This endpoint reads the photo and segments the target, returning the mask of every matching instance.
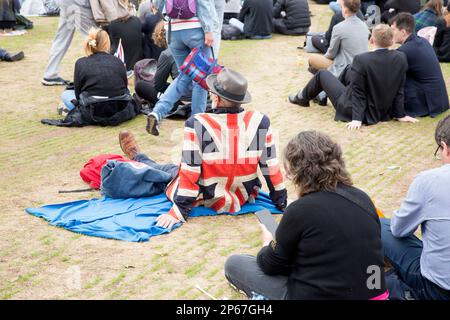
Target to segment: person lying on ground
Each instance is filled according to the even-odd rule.
[[[22,60],[24,57],[24,52],[22,51],[19,52],[14,54],[11,54],[5,50],[0,48],[0,61],[14,62],[17,61]]]
[[[363,123],[369,125],[375,124],[381,121],[388,121],[394,118],[403,122],[417,122],[417,120],[406,115],[404,108],[404,99],[403,90],[408,66],[405,55],[401,52],[389,49],[393,44],[393,31],[388,25],[380,24],[373,29],[371,43],[375,47],[374,51],[362,54],[356,56],[348,72],[349,83],[347,87],[327,70],[321,70],[311,79],[304,89],[295,94],[289,96],[289,102],[308,108],[310,101],[320,92],[324,90],[330,99],[336,111],[335,120],[346,121],[348,130],[359,129]]]
[[[124,65],[121,60],[109,53],[110,51],[110,39],[106,31],[96,28],[92,28],[84,42],[84,49],[86,56],[76,60],[74,72],[74,89],[64,91],[61,97],[66,109],[67,110],[59,110],[59,114],[64,111],[68,112],[74,108],[73,100],[80,100],[80,97],[83,93],[90,97],[94,96],[99,97],[106,97],[110,98],[120,96],[129,92],[127,87],[128,83],[126,70]]]
[[[415,24],[415,31],[417,32],[423,28],[431,26],[436,26],[438,20],[442,17],[443,9],[443,0],[429,0],[424,6],[420,12],[414,14]]]
[[[360,0],[339,0],[342,4],[342,13],[345,20],[334,26],[329,47],[324,56],[317,54],[312,54],[309,59],[309,71],[314,74],[319,70],[328,69],[334,76],[338,77],[348,64],[352,63],[354,56],[368,51],[369,35],[369,31],[367,25],[356,16],[360,8]]]
[[[273,27],[273,0],[244,0],[238,19],[232,18],[229,20],[229,24],[238,28],[245,37],[253,39],[267,39],[272,37]]]
[[[450,62],[450,2],[445,11],[443,18],[438,22],[436,34],[434,40],[433,46],[439,61],[442,62]]]
[[[429,116],[434,117],[449,109],[449,100],[446,86],[440,65],[433,48],[426,39],[419,37],[415,34],[415,22],[413,16],[408,13],[400,13],[390,21],[394,32],[394,41],[401,45],[397,50],[407,55],[408,67],[404,91],[405,101],[405,110],[407,114],[414,117]]]
[[[239,73],[230,69],[224,69],[220,74],[208,76],[207,82],[212,95],[213,108],[210,112],[195,114],[186,121],[184,129],[184,139],[181,162],[177,176],[167,185],[166,196],[174,203],[169,213],[161,215],[158,219],[158,226],[170,228],[176,223],[186,220],[193,206],[202,205],[212,208],[219,213],[226,212],[234,213],[240,210],[242,205],[256,197],[262,185],[258,175],[258,168],[262,172],[270,192],[270,198],[279,209],[283,210],[287,202],[287,195],[277,158],[276,149],[269,118],[258,111],[246,111],[241,105],[251,102],[251,96],[247,89],[247,80]],[[131,157],[138,152],[128,151],[136,148],[136,143],[131,135],[124,135],[121,140],[124,152]]]
[[[311,21],[310,14],[309,5],[307,0],[278,0],[275,4],[273,8],[273,20],[274,32],[287,35],[303,35],[307,34],[311,25]]]
[[[170,50],[167,47],[167,43],[165,35],[164,22],[160,20],[157,24],[154,30],[153,37],[154,44],[160,48],[164,49],[158,58],[157,67],[153,83],[142,80],[136,81],[135,88],[136,94],[140,97],[154,105],[169,86],[168,78],[176,79],[179,75],[179,71]]]
[[[245,292],[246,296],[258,295],[270,299],[302,299],[383,300],[388,298],[383,271],[383,255],[380,231],[380,223],[376,208],[367,194],[354,186],[343,159],[341,147],[327,135],[317,131],[303,131],[290,140],[284,152],[285,166],[287,174],[298,190],[298,198],[287,207],[282,217],[274,238],[261,223],[263,234],[263,247],[256,257],[248,255],[234,255],[228,258],[225,264],[225,275],[230,284]],[[370,274],[370,270],[376,270],[378,283],[376,287],[368,286]]]
[[[381,232],[385,256],[392,266],[400,282],[412,293],[413,298],[427,300],[450,300],[450,198],[448,194],[448,188],[450,184],[450,116],[447,116],[438,123],[435,133],[435,140],[438,146],[435,155],[440,157],[443,165],[437,168],[423,172],[415,177],[399,210],[394,212],[391,220],[381,219]],[[413,235],[420,225],[422,240]]]

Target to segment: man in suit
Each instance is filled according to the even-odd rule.
[[[447,90],[439,63],[433,48],[426,39],[418,37],[415,33],[415,24],[414,17],[408,13],[401,13],[394,17],[391,21],[395,42],[402,45],[397,49],[406,55],[408,63],[408,67],[404,91],[405,99],[405,110],[407,114],[414,117],[423,116],[429,116],[434,117],[449,109],[449,100]]]
[[[387,121],[394,118],[403,122],[417,122],[416,119],[406,116],[404,108],[403,91],[407,67],[406,57],[403,53],[387,49],[393,44],[393,31],[388,25],[380,24],[373,29],[371,43],[376,49],[372,52],[364,53],[356,56],[350,68],[348,76],[349,82],[347,87],[328,71],[322,70],[315,75],[301,92],[289,96],[289,102],[308,108],[310,100],[323,90],[326,92],[336,110],[335,120],[348,121],[347,128],[352,130],[361,128],[362,123],[370,125],[383,121]]]

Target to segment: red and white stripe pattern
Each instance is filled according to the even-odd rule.
[[[126,66],[124,52],[122,44],[122,40],[120,38],[119,43],[119,44],[114,55],[116,57],[121,60],[124,65]]]
[[[269,120],[263,113],[234,109],[234,113],[222,108],[222,112],[198,114],[187,120],[184,132],[183,156],[178,175],[169,185],[166,191],[167,196],[174,204],[170,214],[179,219],[184,220],[193,206],[201,204],[211,208],[218,212],[238,212],[251,196],[256,197],[258,191],[261,186],[261,182],[258,177],[258,169],[260,169],[267,183],[272,200],[277,204],[285,204],[287,197],[282,175],[279,166]]]

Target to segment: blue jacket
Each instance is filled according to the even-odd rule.
[[[405,110],[406,114],[414,117],[431,115],[429,116],[434,117],[449,109],[449,100],[445,83],[440,65],[433,48],[428,41],[413,34],[405,42],[398,50],[406,54],[408,62],[408,69],[404,92],[405,96]]]

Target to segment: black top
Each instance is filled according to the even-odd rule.
[[[278,0],[275,4],[273,10],[273,14],[274,18],[282,18],[281,13],[283,11],[287,14],[283,19],[285,24],[288,29],[294,29],[304,27],[310,27],[311,23],[309,7],[307,0]]]
[[[258,264],[265,273],[271,275],[289,275],[287,299],[360,299],[367,300],[380,295],[386,291],[383,269],[383,252],[381,238],[380,224],[374,205],[366,194],[360,190],[352,187],[340,186],[359,199],[367,207],[371,208],[371,215],[359,206],[337,194],[332,192],[322,191],[306,195],[297,200],[288,206],[277,229],[275,240],[268,246],[262,248],[257,257]],[[379,288],[370,290],[367,285],[368,278],[375,273],[367,272],[370,266],[380,267],[381,273]]]
[[[350,84],[346,89],[345,93],[339,101],[335,119],[345,121],[357,120],[369,125],[378,123],[380,121],[388,121],[394,118],[401,118],[405,116],[404,99],[404,87],[408,66],[407,59],[405,54],[395,50],[381,49],[371,52],[365,53],[355,56],[350,68],[349,74]]]
[[[447,27],[445,19],[441,19],[437,24],[437,30],[434,41],[433,45],[436,52],[437,57],[440,62],[450,62],[450,27]]]
[[[127,77],[126,70],[122,62],[117,58],[110,54],[102,52],[78,59],[75,65],[74,82],[76,99],[79,99],[80,93],[86,92],[91,96],[103,96],[114,97],[122,95],[128,92],[127,83]]]
[[[115,54],[121,38],[124,52],[126,66],[127,70],[133,70],[135,63],[144,58],[143,50],[143,46],[142,25],[140,19],[135,16],[131,16],[128,20],[122,21],[118,19],[112,22],[108,27],[108,31],[111,41],[111,52]]]
[[[173,80],[179,75],[179,70],[171,53],[169,49],[165,49],[160,55],[157,64],[157,70],[155,74],[155,89],[159,92],[163,92],[167,89],[168,85],[167,81],[170,75]]]
[[[272,15],[273,4],[272,0],[245,0],[241,9],[239,17],[239,20],[244,23],[244,32],[245,36],[267,36],[271,34],[273,30]]]

